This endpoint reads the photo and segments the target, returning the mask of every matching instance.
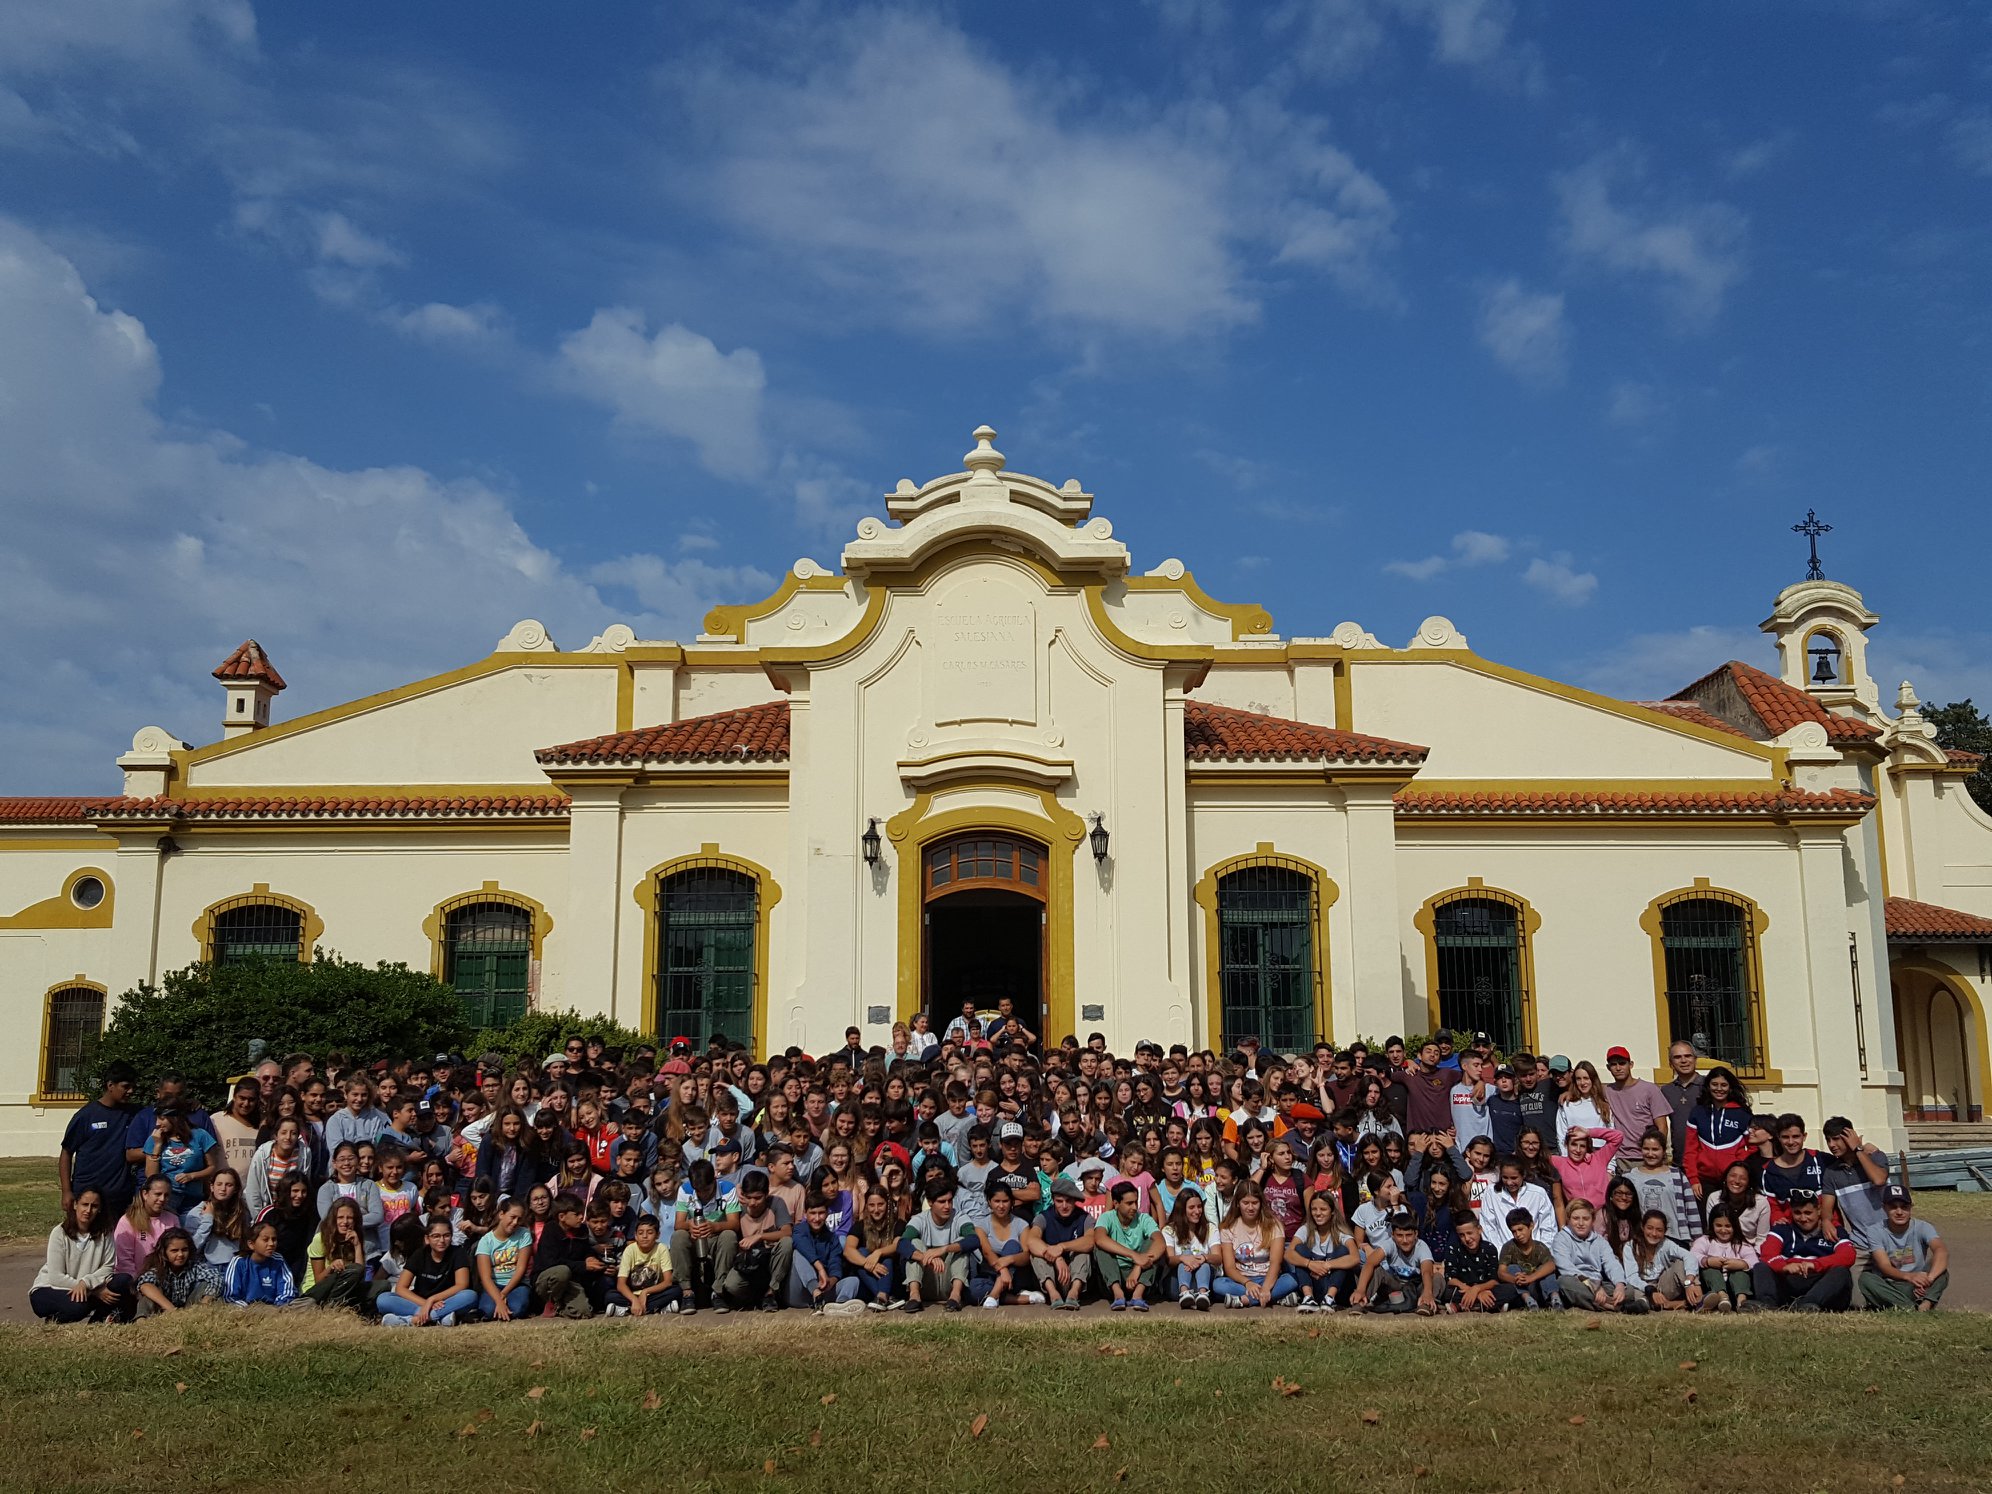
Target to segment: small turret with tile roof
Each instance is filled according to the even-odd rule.
[[[224,685],[227,695],[223,726],[224,739],[235,738],[261,729],[269,725],[269,708],[274,696],[286,688],[285,682],[260,645],[254,638],[243,641],[212,674]]]

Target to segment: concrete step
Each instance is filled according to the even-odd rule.
[[[1905,1124],[1905,1132],[1910,1152],[1920,1154],[1941,1151],[1992,1148],[1992,1122],[1984,1123],[1931,1122]]]

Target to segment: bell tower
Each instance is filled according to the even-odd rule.
[[[1818,553],[1818,538],[1832,529],[1809,510],[1805,521],[1792,527],[1810,540],[1810,561],[1807,578],[1786,588],[1778,594],[1772,615],[1760,627],[1774,638],[1779,654],[1780,676],[1785,683],[1809,693],[1824,706],[1878,721],[1884,719],[1876,686],[1867,669],[1865,634],[1880,618],[1866,608],[1860,593],[1850,586],[1824,577]]]

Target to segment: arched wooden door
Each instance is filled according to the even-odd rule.
[[[1042,1033],[1046,960],[1047,849],[1042,843],[1010,834],[971,831],[927,844],[921,856],[923,1002],[938,1033],[961,1016],[964,1001],[973,1001],[985,1032],[995,1017],[1001,998],[1008,996],[1019,1019],[1034,1032]]]

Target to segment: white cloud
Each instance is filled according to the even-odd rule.
[[[1292,116],[1262,95],[1149,111],[1128,97],[1082,120],[1073,107],[1082,83],[1014,73],[951,26],[920,14],[867,12],[860,18],[808,24],[785,40],[801,69],[777,69],[758,51],[671,83],[689,128],[671,143],[674,172],[692,155],[697,198],[832,293],[929,332],[981,325],[1019,314],[1077,337],[1106,332],[1170,338],[1248,323],[1259,313],[1252,269],[1276,262],[1324,273],[1358,294],[1373,296],[1382,277],[1375,263],[1391,244],[1393,209],[1385,191],[1323,137],[1318,121]]]
[[[1947,141],[1954,159],[1966,169],[1980,175],[1992,176],[1992,109],[1980,107],[1960,115],[1950,125]]]
[[[1599,584],[1596,574],[1575,570],[1570,555],[1560,552],[1546,558],[1540,556],[1532,558],[1523,575],[1523,581],[1563,605],[1576,606],[1589,602],[1595,594]]]
[[[1526,382],[1540,386],[1560,384],[1565,377],[1567,362],[1567,334],[1564,319],[1564,297],[1560,294],[1528,291],[1512,276],[1488,289],[1482,300],[1478,324],[1479,339],[1498,361]]]
[[[1544,71],[1539,51],[1533,44],[1511,39],[1516,9],[1510,0],[1286,0],[1269,14],[1267,28],[1297,65],[1310,75],[1340,80],[1362,71],[1385,49],[1393,23],[1428,33],[1431,59],[1440,64],[1470,70],[1487,82],[1533,94],[1544,87]]]
[[[1621,379],[1612,386],[1607,402],[1606,417],[1612,425],[1634,429],[1648,426],[1665,414],[1667,407],[1665,398],[1655,385]]]
[[[1727,661],[1738,660],[1769,668],[1766,636],[1753,629],[1698,624],[1685,629],[1635,634],[1604,650],[1573,662],[1567,672],[1575,683],[1624,700],[1665,699]]]
[[[435,344],[463,346],[491,341],[508,335],[507,320],[500,309],[488,303],[464,305],[431,302],[411,309],[392,313],[389,320],[395,328],[414,339]]]
[[[1795,133],[1787,129],[1778,131],[1729,152],[1722,162],[1724,173],[1733,180],[1739,180],[1760,174],[1782,159],[1790,150],[1796,141]]]
[[[1383,571],[1417,581],[1427,581],[1447,571],[1499,564],[1507,560],[1512,551],[1512,542],[1505,537],[1485,532],[1468,530],[1457,533],[1451,538],[1451,555],[1432,555],[1416,561],[1393,561],[1385,563]]]
[[[646,336],[644,314],[631,308],[598,309],[588,326],[564,337],[557,357],[561,370],[576,390],[608,407],[623,426],[690,441],[707,469],[722,477],[747,478],[760,474],[767,466],[760,428],[765,376],[758,353],[745,347],[723,354],[710,339],[673,322]]]
[[[1744,275],[1748,220],[1734,208],[1716,201],[1659,203],[1637,199],[1641,175],[1625,151],[1605,153],[1554,180],[1560,204],[1560,233],[1564,247],[1574,257],[1656,285],[1684,327],[1705,327],[1719,312],[1726,294]]]
[[[709,552],[722,548],[721,541],[711,535],[694,531],[689,531],[678,535],[677,542],[679,549],[684,551]]]
[[[763,590],[766,578],[744,570],[632,555],[603,568],[600,580],[576,573],[524,531],[506,495],[479,481],[447,481],[413,466],[342,470],[253,445],[226,431],[169,424],[156,411],[161,356],[139,319],[96,303],[72,265],[32,231],[0,218],[0,505],[8,542],[0,548],[0,691],[12,704],[0,721],[0,759],[10,764],[9,791],[114,788],[113,759],[137,727],[154,721],[194,741],[213,737],[220,696],[206,672],[246,635],[268,645],[293,686],[283,703],[292,715],[484,655],[519,617],[539,616],[564,640],[584,640],[614,618],[597,585],[628,586],[646,610],[627,619],[642,635],[692,637],[709,602]]]

